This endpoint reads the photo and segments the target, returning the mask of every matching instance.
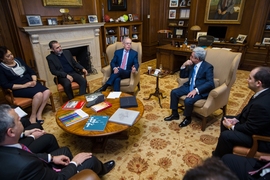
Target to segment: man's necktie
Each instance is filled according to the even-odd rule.
[[[223,0],[223,2],[222,6],[223,10],[224,10],[226,6],[227,0]]]
[[[261,170],[266,169],[264,168],[269,168],[270,166],[270,162],[268,163],[259,169],[258,170],[247,172],[251,175],[253,175],[257,173]]]
[[[197,66],[195,65],[193,69],[191,81],[190,87],[190,91],[192,91],[194,88],[195,82],[195,78],[196,70]]]
[[[125,53],[120,67],[122,69],[126,69],[127,57],[127,52],[129,51],[125,51]]]

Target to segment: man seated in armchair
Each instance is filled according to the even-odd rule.
[[[184,95],[186,95],[185,104],[185,108],[184,113],[185,117],[183,121],[179,125],[179,127],[185,127],[191,123],[191,116],[193,109],[194,103],[200,99],[206,99],[210,91],[214,88],[213,71],[213,66],[209,63],[205,61],[206,51],[200,47],[196,47],[191,54],[190,59],[183,63],[180,69],[180,78],[189,78],[189,80],[180,87],[176,88],[171,91],[170,100],[170,107],[172,110],[172,114],[164,119],[166,121],[177,120],[179,119],[178,106],[179,98]]]
[[[139,66],[138,59],[138,54],[135,50],[131,49],[132,41],[129,37],[125,37],[122,42],[123,44],[123,48],[115,51],[114,56],[110,63],[111,68],[113,73],[112,73],[110,77],[104,85],[95,92],[105,91],[106,90],[108,86],[113,86],[113,90],[116,91],[120,91],[120,83],[121,79],[130,78],[131,71],[133,73],[134,73],[138,70]]]

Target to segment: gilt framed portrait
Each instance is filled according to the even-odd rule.
[[[207,0],[206,7],[204,22],[204,23],[221,24],[239,24],[241,23],[242,15],[244,10],[245,0]]]
[[[127,0],[108,0],[108,11],[126,11],[127,9]]]
[[[82,6],[82,0],[43,0],[43,5],[46,6],[64,6],[73,7]]]

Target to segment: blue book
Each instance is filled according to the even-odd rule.
[[[93,115],[91,116],[90,116],[87,122],[84,127],[84,130],[93,131],[104,131],[105,128],[107,124],[109,117],[110,116],[101,116],[97,115]]]

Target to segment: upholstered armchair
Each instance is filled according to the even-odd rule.
[[[120,89],[122,92],[133,93],[134,93],[137,85],[139,91],[140,89],[140,67],[136,73],[131,73],[131,74],[130,78],[122,79],[120,83]],[[109,61],[109,62],[113,59],[114,53],[117,50],[123,48],[123,46],[122,42],[117,42],[115,43],[110,45],[106,48],[106,52],[107,58]],[[132,42],[132,49],[138,52],[138,61],[140,65],[142,61],[142,47],[140,42]],[[101,69],[102,74],[103,72],[103,77],[102,84],[104,85],[109,78],[112,72],[110,65],[108,65]]]
[[[253,157],[258,159],[261,156],[270,156],[270,152],[268,153],[261,152],[257,151],[258,149],[258,145],[259,141],[265,141],[270,142],[270,137],[257,135],[254,135],[252,136],[253,140],[253,144],[251,148],[244,147],[240,146],[235,146],[233,149],[233,154],[240,155],[240,156]]]
[[[210,63],[214,66],[214,77],[215,89],[211,90],[207,99],[202,99],[198,101],[194,104],[194,108],[193,111],[202,117],[202,121],[201,130],[204,131],[206,127],[207,121],[207,117],[217,110],[222,109],[224,115],[226,115],[226,109],[229,97],[230,90],[236,79],[236,74],[240,60],[242,54],[220,49],[207,49],[206,56],[206,61]],[[184,105],[184,100],[187,96],[183,96],[178,100],[182,108]],[[180,86],[189,79],[184,79],[178,78],[177,80]]]

